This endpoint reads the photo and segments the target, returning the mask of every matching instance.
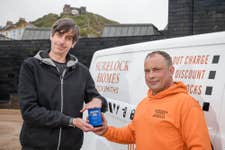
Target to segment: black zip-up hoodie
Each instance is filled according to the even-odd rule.
[[[78,62],[77,58],[69,53],[67,57],[66,69],[61,75],[55,65],[48,55],[48,51],[40,51],[33,57],[26,59],[23,63],[21,67],[19,79],[19,92],[21,113],[24,121],[21,131],[20,138],[21,145],[25,148],[30,148],[44,150],[78,150],[81,148],[83,141],[83,132],[78,128],[69,127],[69,119],[72,117],[82,117],[82,113],[80,113],[84,103],[89,102],[92,98],[97,97],[101,98],[103,103],[102,112],[106,111],[107,107],[106,101],[97,91],[92,78],[87,67]]]

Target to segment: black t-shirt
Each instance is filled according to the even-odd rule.
[[[53,61],[55,64],[57,68],[57,70],[60,72],[61,76],[66,67],[66,63],[63,63],[57,62],[53,60]]]

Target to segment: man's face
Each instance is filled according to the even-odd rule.
[[[174,72],[174,68],[173,66],[169,66],[168,68],[166,61],[164,57],[158,54],[153,54],[153,55],[147,58],[144,63],[145,79],[147,85],[152,91],[152,92],[154,95],[161,91],[162,91],[168,88],[173,83],[172,78]]]
[[[74,35],[70,30],[69,32],[63,33],[57,32],[53,35],[50,37],[51,43],[51,50],[56,54],[62,55],[66,55],[70,49],[71,48],[74,46],[76,42],[73,42],[73,35]]]

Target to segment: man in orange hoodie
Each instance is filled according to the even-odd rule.
[[[174,69],[171,58],[165,51],[156,51],[151,53],[146,56],[144,64],[145,80],[149,88],[148,95],[137,106],[134,118],[127,126],[119,128],[108,126],[105,118],[103,115],[103,126],[94,129],[94,132],[99,135],[103,136],[109,140],[114,142],[126,144],[136,144],[136,149],[139,150],[211,150],[210,140],[206,124],[204,119],[204,115],[198,102],[188,94],[186,87],[182,82],[174,82],[172,77],[174,72]]]

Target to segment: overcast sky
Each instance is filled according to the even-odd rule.
[[[78,7],[85,6],[87,11],[97,14],[120,23],[151,23],[155,25],[159,29],[164,29],[168,22],[168,0],[1,0],[0,11],[0,26],[5,26],[7,20],[13,21],[13,23],[17,22],[20,17],[24,18],[28,21],[33,21],[40,17],[49,13],[55,13],[59,15],[62,12],[64,4],[69,4],[73,7]]]

